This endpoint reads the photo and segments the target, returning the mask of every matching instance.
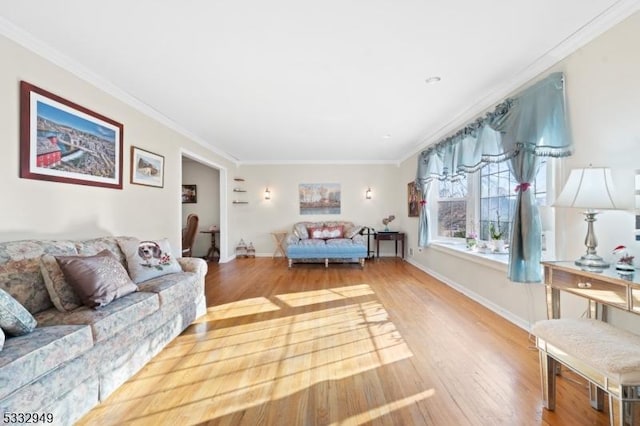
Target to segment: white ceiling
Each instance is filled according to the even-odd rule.
[[[383,163],[400,161],[453,130],[576,48],[638,9],[638,1],[626,0],[446,0],[326,0],[322,1],[292,0],[113,0],[100,2],[81,0],[37,0],[0,2],[0,32],[60,64],[238,163]],[[425,84],[426,77],[441,76],[440,83]]]

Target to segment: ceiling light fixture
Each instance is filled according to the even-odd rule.
[[[435,83],[441,81],[441,77],[437,76],[432,76],[425,79],[425,83],[430,84]]]

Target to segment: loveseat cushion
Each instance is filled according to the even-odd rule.
[[[24,335],[30,333],[35,328],[37,324],[34,318],[20,303],[4,290],[0,289],[0,328],[7,332],[9,335],[18,336]]]
[[[7,340],[4,348],[0,353],[0,400],[13,391],[33,381],[42,375],[81,355],[90,349],[93,345],[90,328],[86,326],[68,326],[39,327],[27,336],[14,337]]]
[[[41,326],[54,325],[90,325],[94,342],[99,342],[114,336],[120,331],[130,327],[136,327],[138,322],[159,309],[159,299],[157,294],[142,292],[136,292],[116,300],[105,306],[95,309],[83,307],[71,312],[62,313],[54,308],[36,314],[36,318]]]
[[[40,271],[40,259],[43,254],[62,255],[73,255],[77,254],[74,242],[70,241],[48,241],[26,240],[24,241],[0,242],[0,289],[4,289],[32,314],[51,308],[52,304]]]

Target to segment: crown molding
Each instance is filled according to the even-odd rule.
[[[237,165],[239,160],[231,155],[217,149],[195,134],[187,130],[155,109],[115,85],[106,79],[63,54],[0,16],[0,34],[67,71],[79,78],[87,82],[111,96],[139,111],[145,115],[186,137],[213,153]]]
[[[636,12],[640,9],[640,0],[621,0],[616,3],[585,24],[558,44],[550,49],[520,72],[490,93],[462,111],[438,129],[423,137],[408,154],[399,160],[401,163],[435,143],[472,121],[481,114],[500,102],[524,85],[533,83],[552,67],[582,47]]]

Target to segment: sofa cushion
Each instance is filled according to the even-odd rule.
[[[105,306],[114,300],[136,291],[137,287],[130,279],[124,267],[110,251],[106,249],[93,256],[57,256],[56,259],[63,272],[65,279],[79,296],[84,305],[91,307]]]
[[[137,284],[159,276],[182,271],[181,267],[171,254],[171,248],[168,239],[139,241],[140,240],[129,238],[117,240],[126,257],[128,270],[131,279]]]
[[[33,316],[14,298],[4,290],[0,289],[0,328],[8,334],[14,336],[20,336],[30,333],[36,327],[37,323]]]
[[[178,303],[182,305],[190,301],[196,300],[199,293],[202,293],[202,289],[199,284],[201,281],[196,273],[190,272],[182,272],[158,277],[144,282],[139,285],[139,291],[146,292],[156,293],[159,297],[161,307],[171,304]]]
[[[94,255],[106,249],[113,253],[121,264],[126,268],[127,267],[126,258],[118,243],[118,239],[125,239],[128,237],[102,237],[93,239],[75,242],[76,249],[78,254],[83,256]]]
[[[40,271],[40,259],[43,254],[64,255],[77,255],[75,244],[70,241],[46,241],[28,240],[26,241],[16,241],[0,243],[0,287],[10,294],[32,314],[50,308],[52,304]]]
[[[66,280],[62,271],[54,255],[42,255],[40,262],[40,266],[45,285],[54,306],[59,310],[63,312],[74,310],[82,305],[82,301],[74,289]]]
[[[136,327],[138,322],[159,309],[159,297],[155,293],[137,292],[116,300],[105,306],[93,310],[84,306],[72,312],[63,313],[55,309],[50,309],[36,314],[36,318],[41,326],[54,325],[90,325],[95,343],[112,337],[120,331],[130,327]]]
[[[53,327],[39,327],[27,336],[15,337],[7,340],[4,348],[0,353],[0,399],[5,397],[14,390],[33,381],[42,375],[83,354],[93,346],[90,328],[85,326],[57,326]]]

